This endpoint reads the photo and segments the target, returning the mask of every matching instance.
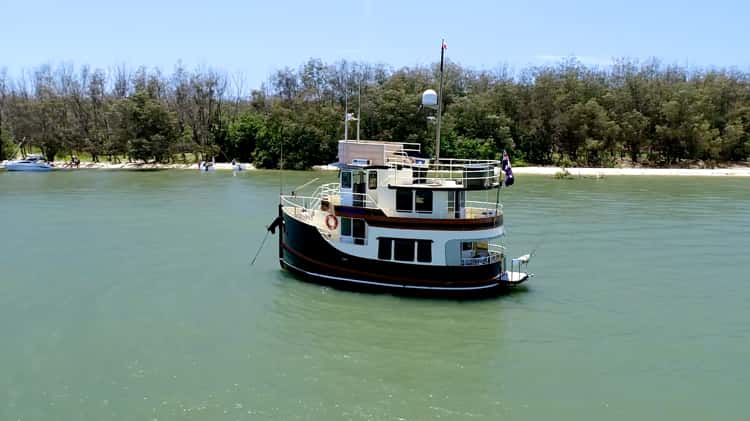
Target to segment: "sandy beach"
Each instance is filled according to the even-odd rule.
[[[572,177],[598,177],[623,175],[628,176],[640,175],[647,176],[713,176],[750,177],[750,165],[736,165],[723,168],[714,168],[710,169],[702,168],[602,168],[573,167],[564,169]],[[55,161],[54,165],[57,169],[64,170],[94,169],[105,170],[198,170],[198,163],[187,164],[139,163],[82,162],[78,168],[70,168],[65,161]],[[549,166],[529,166],[512,168],[515,174],[547,175],[553,176],[563,171],[563,167]],[[219,171],[233,171],[232,163],[215,163],[215,169]],[[311,168],[317,171],[336,171],[337,167],[329,165],[316,165]],[[256,170],[255,166],[250,163],[241,163],[243,170]],[[0,162],[0,168],[4,168],[5,161]]]
[[[110,170],[165,170],[169,169],[184,170],[199,170],[198,163],[183,164],[179,163],[168,164],[162,163],[144,163],[124,162],[120,163],[102,162],[81,162],[78,167],[72,167],[65,161],[54,161],[53,164],[56,170],[76,170],[87,169]],[[215,170],[226,171],[232,171],[234,166],[230,163],[214,163]],[[243,170],[256,170],[255,165],[248,163],[240,163]],[[4,168],[6,160],[0,163],[0,168]]]
[[[613,176],[624,175],[630,176],[634,175],[657,176],[717,176],[750,177],[750,166],[732,166],[725,168],[715,168],[711,169],[697,168],[684,169],[680,168],[589,168],[580,167],[564,168],[572,177],[584,176],[589,177]],[[562,167],[539,167],[532,166],[528,167],[523,167],[513,168],[514,174],[525,174],[548,175],[552,176],[563,171]]]

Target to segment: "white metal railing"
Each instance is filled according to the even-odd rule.
[[[491,264],[499,262],[502,260],[502,254],[497,253],[490,251],[487,255],[483,256],[473,257],[462,257],[461,262],[462,266],[475,266]]]
[[[419,154],[421,151],[421,146],[419,143],[407,142],[374,141],[372,140],[340,140],[339,144],[352,144],[373,145],[379,148],[382,148],[382,161],[381,165],[389,160],[389,158],[400,157],[406,157],[410,154]]]
[[[319,209],[320,199],[319,197],[308,196],[282,195],[281,200],[282,206],[285,207],[291,208],[291,213],[295,216],[305,219],[309,219],[313,217],[312,211]]]
[[[297,208],[309,210],[320,210],[322,201],[324,200],[328,201],[330,205],[341,205],[349,202],[353,206],[368,208],[378,208],[376,200],[366,193],[353,193],[340,191],[339,183],[329,183],[319,186],[310,196],[284,195],[281,196],[282,205]]]
[[[489,243],[487,252],[478,256],[466,257],[461,257],[461,264],[464,266],[475,266],[493,264],[502,261],[504,257],[505,247],[501,245]]]
[[[446,158],[436,159],[417,158],[406,155],[394,155],[386,158],[386,165],[395,169],[411,168],[412,172],[395,172],[395,184],[436,184],[443,185],[448,183],[473,188],[487,188],[497,186],[501,181],[501,160],[473,160]]]
[[[461,219],[470,219],[494,217],[502,214],[502,204],[498,203],[477,201],[465,201],[465,205],[463,208]],[[447,211],[450,216],[451,213],[455,214],[455,208],[448,207]]]

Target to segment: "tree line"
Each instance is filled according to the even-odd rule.
[[[302,169],[336,160],[338,139],[343,138],[345,108],[353,113],[361,103],[360,136],[365,139],[419,142],[425,152],[432,153],[435,135],[434,110],[420,108],[421,92],[437,86],[438,65],[393,69],[385,65],[342,61],[331,64],[312,58],[297,68],[284,68],[273,73],[258,89],[247,90],[243,77],[209,69],[188,70],[179,64],[169,76],[156,69],[119,67],[108,70],[44,65],[14,78],[0,70],[0,158],[7,158],[17,151],[40,150],[49,159],[70,154],[86,153],[93,159],[169,162],[206,159],[251,161],[261,168],[278,168],[283,145],[285,167]],[[514,73],[506,67],[478,71],[448,62],[444,76],[444,106],[441,157],[496,159],[505,148],[515,160],[537,164],[612,166],[625,162],[656,166],[745,161],[750,155],[750,74],[736,70],[696,70],[650,61],[616,60],[606,68],[588,67],[571,57],[555,65],[530,67]],[[350,121],[349,135],[354,138],[356,124]]]

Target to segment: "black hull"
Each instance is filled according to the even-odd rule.
[[[418,265],[368,259],[346,254],[338,250],[326,241],[315,227],[283,214],[283,225],[279,242],[279,256],[281,266],[299,275],[305,280],[341,289],[402,295],[461,298],[474,298],[491,297],[508,290],[513,285],[501,279],[501,263],[478,266],[442,266]]]

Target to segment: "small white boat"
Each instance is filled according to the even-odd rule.
[[[204,172],[215,171],[216,168],[214,159],[213,161],[200,161],[198,165],[199,171]]]
[[[25,159],[8,161],[4,164],[7,171],[34,171],[38,172],[45,171],[51,171],[54,167],[40,155],[28,155]]]

